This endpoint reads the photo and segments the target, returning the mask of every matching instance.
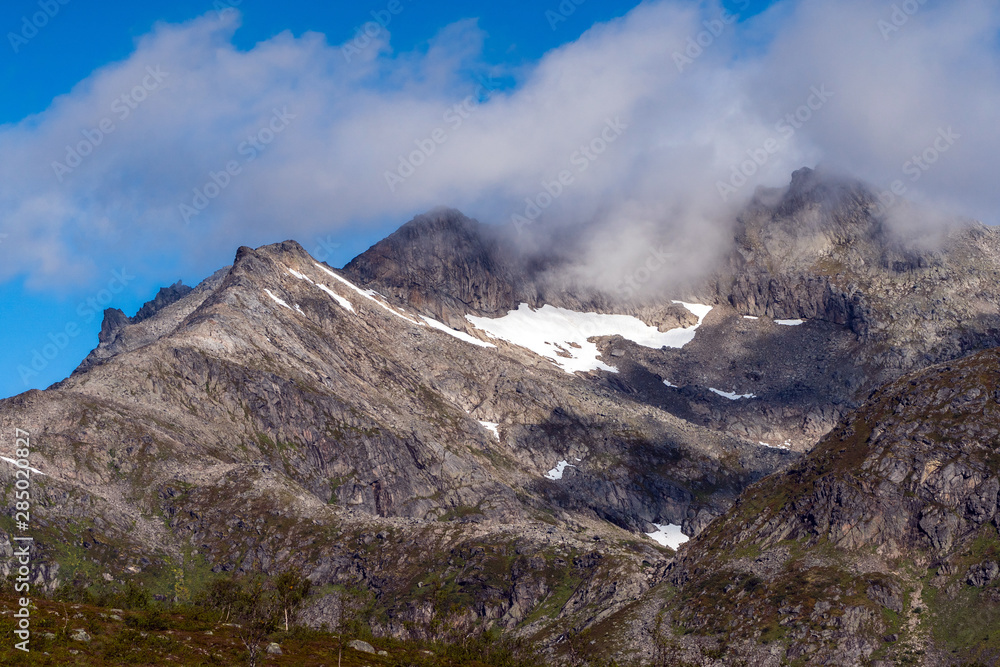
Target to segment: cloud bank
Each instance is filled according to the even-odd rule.
[[[440,204],[458,207],[481,220],[532,233],[542,226],[586,225],[589,234],[579,244],[595,281],[620,283],[622,267],[642,260],[663,240],[684,247],[669,263],[677,274],[695,271],[726,231],[733,213],[758,185],[783,186],[794,169],[818,164],[868,180],[880,188],[991,223],[1000,222],[993,164],[1000,151],[998,45],[1000,7],[970,0],[947,3],[786,0],[746,22],[716,6],[672,1],[646,2],[621,19],[595,26],[575,42],[553,50],[530,68],[511,71],[482,61],[483,32],[473,19],[447,26],[417,53],[395,53],[385,29],[370,39],[330,45],[322,34],[281,34],[244,52],[231,45],[240,15],[214,12],[181,25],[158,24],[127,60],[102,67],[37,115],[0,129],[0,281],[27,274],[31,286],[54,289],[97,280],[95,266],[108,257],[174,257],[177,265],[207,273],[237,246],[294,237],[303,241],[408,217]]]

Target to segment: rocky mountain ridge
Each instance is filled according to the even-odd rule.
[[[1000,233],[972,221],[949,221],[934,238],[912,238],[884,217],[874,191],[864,184],[806,168],[794,173],[789,187],[778,190],[760,189],[733,224],[732,247],[722,265],[699,285],[684,287],[687,293],[648,295],[603,292],[551,278],[573,259],[564,252],[546,255],[535,249],[524,251],[502,231],[469,219],[457,211],[442,209],[420,216],[345,266],[345,273],[359,284],[405,302],[459,330],[472,331],[467,316],[500,317],[524,304],[535,309],[547,304],[579,312],[618,313],[634,316],[662,331],[692,324],[692,314],[673,301],[678,298],[714,306],[695,340],[681,350],[651,350],[622,338],[597,340],[605,359],[614,355],[618,375],[607,378],[608,386],[693,423],[752,441],[806,450],[875,389],[909,371],[1000,344]],[[714,390],[754,398],[729,401]],[[801,321],[801,327],[780,326]]]
[[[344,610],[367,610],[377,631],[403,636],[443,636],[492,624],[554,641],[569,627],[604,616],[650,587],[672,553],[640,533],[671,522],[693,533],[731,504],[743,487],[783,464],[790,455],[699,427],[559,369],[519,347],[489,343],[419,316],[410,307],[351,284],[342,275],[312,259],[297,243],[239,249],[234,264],[144,320],[124,326],[99,360],[45,392],[33,391],[0,403],[0,429],[29,429],[34,440],[36,540],[37,584],[49,586],[135,575],[157,592],[179,598],[213,573],[301,568],[319,588],[332,587],[306,614],[315,623],[333,624]]]
[[[862,408],[851,415],[800,461],[748,489],[730,511],[713,523],[671,563],[667,582],[647,597],[646,626],[656,636],[638,644],[659,647],[661,660],[702,664],[708,656],[726,663],[737,658],[763,665],[800,661],[807,664],[886,665],[909,661],[927,665],[994,664],[1000,657],[1000,532],[1000,384],[1000,352],[994,349],[908,375],[876,392]]]
[[[628,654],[643,661],[703,659],[731,641],[765,660],[845,661],[904,655],[881,637],[894,634],[913,650],[930,650],[910,596],[928,568],[968,547],[972,521],[989,514],[990,462],[966,446],[970,419],[993,404],[990,391],[973,396],[972,375],[927,374],[969,389],[930,405],[931,380],[898,378],[940,360],[986,365],[989,356],[962,356],[998,343],[1000,240],[992,229],[962,222],[933,247],[908,245],[878,215],[869,189],[805,169],[782,191],[761,190],[733,225],[733,246],[723,266],[690,292],[626,298],[548,280],[570,256],[524,254],[498,231],[445,208],[418,217],[338,271],[314,260],[295,241],[238,250],[234,262],[194,288],[167,287],[133,318],[109,310],[98,346],[72,376],[51,388],[0,401],[0,430],[29,429],[36,441],[36,583],[44,586],[136,576],[161,595],[181,600],[218,572],[302,569],[320,591],[302,618],[333,627],[344,614],[362,614],[377,633],[403,637],[444,638],[496,626],[538,642],[559,658],[576,655],[580,636],[594,642],[596,655]],[[904,419],[858,437],[852,424],[866,424],[914,380],[921,384]],[[766,605],[818,562],[824,576],[788,614]],[[670,524],[699,539],[672,562],[673,552],[648,538]],[[992,560],[965,563],[961,554],[951,566],[969,581],[992,583]],[[793,488],[786,475],[798,475],[803,489],[830,482],[819,495],[769,494],[770,484]],[[922,432],[919,420],[936,411],[957,416],[938,431]],[[919,483],[900,473],[911,461],[923,461]],[[718,615],[699,602],[730,598],[737,598]],[[894,454],[902,431],[925,439]],[[884,435],[877,462],[865,447]],[[917,628],[908,634],[889,612]],[[949,450],[932,433],[956,440]]]

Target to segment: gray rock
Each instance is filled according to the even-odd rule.
[[[971,567],[967,576],[967,583],[973,586],[982,588],[988,585],[1000,577],[1000,566],[997,562],[991,561],[987,561]]]
[[[283,653],[281,648],[279,644],[275,642],[271,642],[267,647],[266,652],[271,655],[282,655]]]
[[[724,514],[749,486],[796,463],[794,491],[732,527],[733,544],[754,541],[743,568],[754,577],[731,589],[739,602],[781,578],[786,557],[772,554],[786,538],[808,545],[835,535],[836,548],[939,560],[997,514],[996,472],[972,445],[995,442],[994,385],[959,376],[972,351],[998,342],[1000,233],[975,225],[955,225],[934,251],[911,246],[871,213],[875,198],[865,186],[801,170],[786,190],[761,190],[733,226],[733,244],[709,281],[628,299],[573,280],[574,243],[559,253],[520,253],[498,230],[445,209],[420,216],[352,262],[340,275],[384,297],[349,289],[292,241],[238,251],[235,262],[192,290],[169,287],[133,318],[109,310],[97,347],[73,376],[49,389],[0,401],[0,422],[46,430],[47,445],[32,456],[49,477],[39,488],[38,519],[57,532],[94,518],[94,535],[117,545],[102,567],[117,576],[129,567],[159,569],[166,557],[196,543],[216,572],[279,571],[293,562],[305,568],[319,590],[364,591],[319,597],[302,610],[307,623],[334,629],[365,608],[355,597],[372,596],[387,620],[377,631],[399,637],[466,632],[485,624],[502,629],[592,626],[634,602],[656,606],[646,595],[669,575],[681,587],[698,578],[699,539],[694,539],[672,562],[637,532],[653,523],[679,523],[692,538]],[[414,321],[418,313],[473,334],[466,315],[500,315],[521,303],[633,315],[662,330],[698,321],[675,297],[714,305],[696,337],[684,350],[643,348],[612,337],[594,339],[605,360],[621,372],[568,375],[529,351],[504,344],[487,351]],[[865,608],[844,608],[839,592],[823,591],[825,607],[791,606],[781,621],[800,636],[798,652],[851,664],[869,653],[867,638],[847,643],[845,633],[870,626]],[[532,613],[554,592],[547,571],[575,581],[573,594],[552,618]],[[864,580],[856,590],[868,590],[873,608],[900,606],[893,583]],[[471,602],[446,615],[434,591],[444,581],[456,581]],[[929,415],[964,415],[962,430],[939,439]],[[959,357],[952,376],[900,376],[905,372]],[[824,436],[821,459],[758,445],[789,442],[802,453]],[[561,459],[573,465],[559,481],[541,478]],[[481,428],[479,420],[505,424],[502,444]],[[828,625],[812,637],[805,621],[814,611]],[[710,392],[709,386],[756,397],[732,401]],[[802,327],[781,327],[767,318],[809,319]],[[803,568],[828,567],[823,555],[809,553]],[[42,584],[55,586],[57,570],[41,568]],[[853,412],[884,382],[891,388]],[[817,647],[844,639],[838,655]],[[318,285],[353,304],[345,309]],[[414,588],[413,571],[428,585]]]
[[[366,642],[359,640],[352,640],[347,643],[348,647],[352,648],[358,651],[371,654],[376,654],[376,649],[370,644]]]

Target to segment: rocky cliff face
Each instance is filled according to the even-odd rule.
[[[120,309],[114,308],[105,311],[97,347],[91,352],[76,371],[78,373],[103,362],[121,353],[133,350],[156,341],[171,331],[202,301],[228,272],[228,268],[219,271],[195,289],[186,286],[179,282],[170,287],[161,288],[154,299],[143,305],[134,317],[128,317]]]
[[[422,312],[447,322],[452,319],[463,320],[465,314],[502,314],[516,307],[519,278],[516,274],[518,261],[503,237],[491,228],[450,209],[439,209],[417,217],[352,261],[344,269],[345,274],[360,284],[374,287]]]
[[[761,191],[738,221],[730,267],[719,280],[719,295],[743,313],[765,317],[819,320],[848,328],[863,342],[868,365],[885,371],[876,378],[880,384],[894,374],[955,357],[972,350],[1000,345],[1000,310],[997,297],[997,279],[1000,275],[1000,236],[995,229],[970,221],[953,221],[940,227],[933,236],[913,237],[913,230],[893,228],[879,213],[876,196],[862,184],[833,179],[807,169],[794,173],[790,187],[784,192]]]
[[[691,314],[673,301],[684,299],[714,306],[694,341],[680,350],[651,350],[626,340],[599,339],[598,346],[621,373],[605,379],[609,388],[698,425],[751,441],[805,451],[875,389],[909,371],[1000,344],[1000,233],[975,222],[952,221],[931,237],[891,226],[879,212],[875,193],[864,184],[808,169],[795,172],[787,189],[760,191],[733,224],[731,248],[723,264],[704,284],[680,292],[639,298],[566,283],[558,269],[575,261],[570,251],[520,250],[513,238],[447,209],[419,217],[350,263],[344,271],[359,283],[407,302],[459,329],[469,330],[466,314],[499,316],[523,303],[535,308],[548,304],[576,311],[631,314],[662,330],[692,325]],[[752,398],[730,400],[713,390]]]
[[[1000,352],[992,350],[909,375],[880,390],[791,468],[751,487],[728,513],[711,524],[672,564],[668,579],[675,591],[665,588],[652,592],[646,614],[659,613],[660,624],[648,620],[662,658],[703,663],[708,656],[728,662],[737,656],[765,665],[799,660],[806,664],[897,664],[909,660],[928,665],[994,663],[1000,656],[1000,565],[1000,451]]]
[[[55,387],[0,402],[0,429],[28,429],[34,439],[36,542],[40,584],[136,576],[163,595],[180,597],[213,572],[300,567],[319,585],[339,587],[309,613],[317,625],[339,610],[365,610],[382,632],[434,636],[467,631],[486,623],[551,638],[614,611],[650,587],[671,553],[640,533],[659,523],[682,525],[692,534],[731,504],[743,487],[789,461],[789,454],[705,429],[607,388],[583,375],[571,375],[521,348],[496,345],[424,318],[408,304],[352,285],[337,272],[316,262],[295,242],[238,251],[234,264],[144,320],[124,322],[80,370]]]
[[[710,281],[687,292],[637,300],[552,281],[572,255],[525,253],[498,231],[445,209],[420,216],[339,271],[316,262],[295,242],[238,251],[234,263],[193,288],[168,287],[134,317],[109,310],[98,346],[70,378],[47,390],[0,401],[0,429],[32,432],[39,584],[137,576],[161,595],[183,599],[215,572],[302,568],[321,591],[304,618],[333,626],[342,614],[363,614],[380,633],[441,638],[493,625],[541,641],[557,658],[578,654],[584,640],[604,657],[624,647],[644,660],[693,660],[745,651],[763,664],[780,659],[847,663],[955,648],[938,637],[953,626],[928,623],[916,610],[936,603],[942,618],[993,592],[996,497],[993,353],[961,356],[998,342],[1000,243],[995,232],[974,224],[955,225],[935,246],[907,244],[873,213],[874,196],[863,186],[802,170],[783,191],[763,191],[733,224],[732,250]],[[569,342],[541,333],[547,354],[485,334],[490,322],[523,305],[522,315],[560,313],[561,326],[611,314],[635,316],[621,332]],[[664,523],[701,537],[678,560],[643,534]],[[569,373],[558,364],[581,353],[593,345],[599,369]],[[635,341],[683,327],[691,334],[683,347]],[[942,359],[953,365],[898,379]]]

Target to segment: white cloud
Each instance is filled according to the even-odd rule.
[[[484,35],[473,20],[448,26],[421,52],[394,54],[384,39],[349,62],[321,34],[281,35],[241,52],[231,45],[239,14],[214,12],[183,25],[158,25],[127,60],[102,67],[40,114],[0,128],[0,229],[10,235],[0,247],[0,281],[25,272],[36,286],[88,280],[96,257],[124,253],[143,260],[167,254],[207,273],[237,246],[289,238],[308,240],[336,229],[399,220],[439,204],[455,206],[486,221],[506,224],[565,169],[574,177],[545,212],[546,224],[595,223],[594,232],[577,240],[580,251],[595,261],[594,279],[613,284],[660,241],[681,239],[686,249],[655,282],[695,274],[723,238],[734,208],[757,184],[784,185],[793,169],[820,162],[885,186],[904,178],[909,192],[994,223],[999,198],[992,167],[1000,142],[995,117],[1000,101],[996,36],[999,9],[969,0],[924,5],[899,30],[884,38],[877,21],[890,17],[891,3],[787,1],[745,23],[729,24],[682,73],[672,57],[721,13],[710,5],[701,14],[685,2],[650,2],[554,51],[517,76],[517,86],[485,95],[468,72],[492,73],[480,56]],[[716,184],[771,139],[781,144],[733,198],[722,202]],[[903,164],[949,126],[962,138],[915,182],[908,179]],[[116,128],[60,182],[51,165],[107,118]],[[777,122],[806,103],[813,88],[826,85],[834,95],[788,138],[779,133]],[[440,129],[434,152],[392,193],[384,175]],[[628,127],[601,155],[583,165],[578,152],[616,118]],[[211,183],[215,172],[220,194],[186,226],[179,208]],[[158,67],[167,75],[122,117],[121,102]],[[293,117],[261,152],[247,137],[266,138],[271,119],[285,110]],[[223,177],[231,161],[240,169]]]

